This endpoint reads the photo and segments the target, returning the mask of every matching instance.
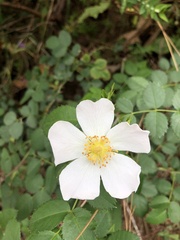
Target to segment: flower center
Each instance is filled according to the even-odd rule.
[[[111,148],[109,139],[105,136],[100,136],[102,137],[96,136],[92,136],[94,137],[89,136],[87,137],[87,141],[85,144],[84,151],[83,153],[87,158],[90,161],[94,164],[98,164],[100,167],[104,166],[108,163],[115,151]]]

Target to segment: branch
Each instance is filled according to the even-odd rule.
[[[40,13],[35,10],[32,9],[25,6],[19,4],[15,4],[7,2],[2,2],[1,4],[0,2],[0,6],[14,8],[12,9],[22,10],[34,15],[37,17],[42,17]]]

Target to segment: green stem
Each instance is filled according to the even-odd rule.
[[[165,112],[174,113],[178,112],[178,110],[174,110],[162,109],[154,109],[152,110],[143,110],[130,113],[132,114],[132,115],[144,113],[155,112]]]

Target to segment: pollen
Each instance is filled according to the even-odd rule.
[[[89,136],[88,135],[87,140],[84,146],[84,150],[83,155],[85,155],[89,161],[90,161],[95,165],[99,165],[99,167],[105,167],[108,163],[115,152],[111,147],[109,139],[105,136],[100,136],[102,137],[96,136]]]

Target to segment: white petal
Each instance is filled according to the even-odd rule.
[[[103,98],[101,98],[101,99],[95,102],[93,102],[89,100],[85,100],[79,103],[79,104],[76,109],[77,118],[80,125],[85,134],[89,136],[95,136],[93,135],[101,136],[105,135],[109,130],[110,129],[113,122],[114,116],[114,106],[110,100]]]
[[[121,199],[127,198],[131,193],[137,190],[140,182],[139,175],[141,171],[141,169],[139,165],[134,161],[130,158],[121,154],[115,154],[106,167],[102,168],[101,171],[101,176],[103,183],[104,186],[107,192],[113,197]]]
[[[55,165],[57,165],[64,162],[75,159],[81,156],[84,148],[85,138],[85,136],[80,130],[70,123],[65,121],[59,121],[55,123],[54,123],[49,130],[48,135],[48,137],[50,141],[54,156],[55,160]]]
[[[100,169],[91,163],[84,157],[77,159],[69,164],[61,173],[59,179],[61,192],[64,200],[69,200],[70,198],[83,199],[91,200],[96,198],[99,194],[100,188]]]
[[[130,151],[138,153],[146,153],[150,152],[149,132],[150,131],[144,130],[143,130],[136,124],[129,125],[127,122],[123,122],[118,124],[114,127],[108,132],[107,136],[109,139],[113,148],[117,150],[128,151]]]

